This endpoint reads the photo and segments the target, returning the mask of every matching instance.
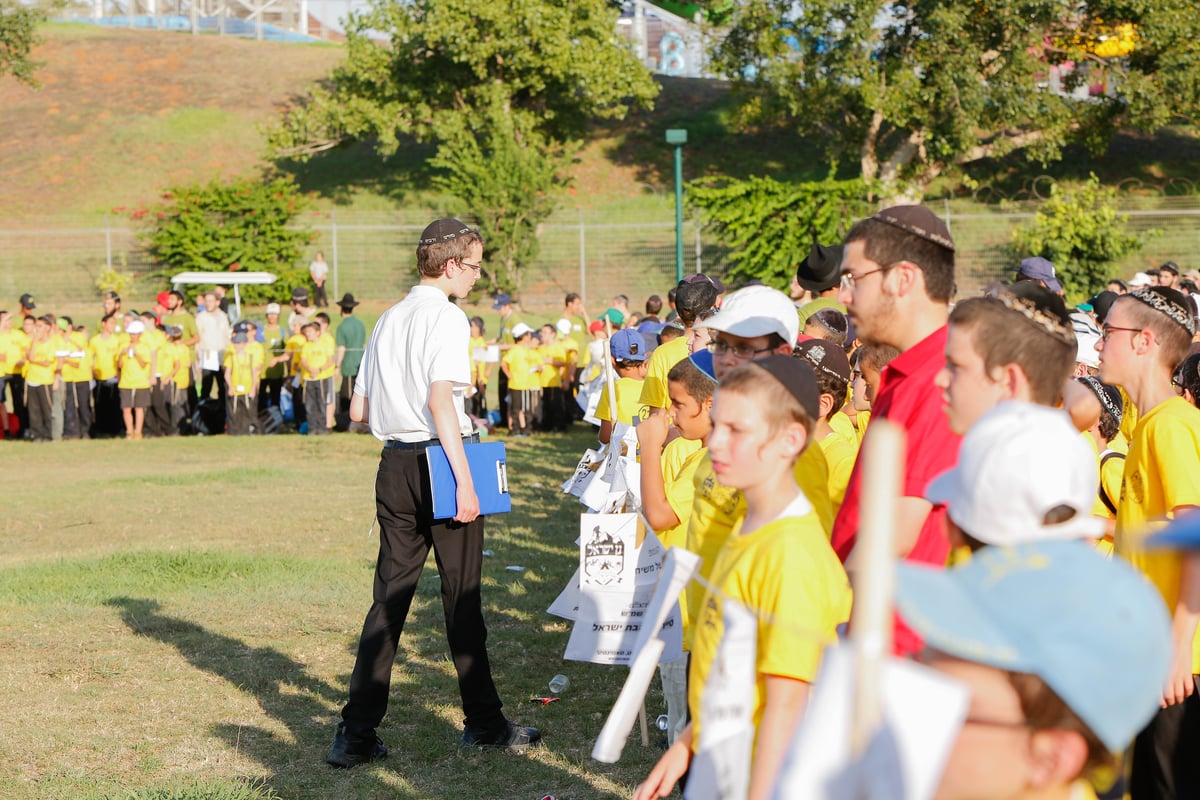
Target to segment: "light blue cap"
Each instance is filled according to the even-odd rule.
[[[1122,559],[1108,560],[1084,542],[1051,540],[1012,546],[983,548],[963,565],[945,570],[901,562],[897,571],[897,607],[905,621],[923,637],[929,647],[964,660],[1040,677],[1113,752],[1125,748],[1157,711],[1172,652],[1169,616],[1157,589]]]
[[[1144,546],[1148,549],[1160,548],[1183,549],[1195,549],[1200,548],[1200,512],[1192,511],[1181,515],[1174,521],[1161,531],[1148,537],[1144,541]]]

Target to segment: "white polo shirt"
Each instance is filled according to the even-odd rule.
[[[421,441],[437,437],[436,427],[428,405],[431,383],[446,380],[454,385],[453,402],[461,435],[473,433],[473,425],[464,410],[464,392],[471,383],[469,354],[470,326],[466,314],[449,300],[445,293],[432,286],[413,286],[404,299],[384,313],[375,326],[366,347],[353,393],[367,397],[369,426],[372,434],[380,440]]]

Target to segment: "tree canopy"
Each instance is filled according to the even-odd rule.
[[[0,78],[9,73],[16,79],[31,86],[37,85],[34,74],[39,64],[31,59],[31,50],[38,40],[35,27],[46,18],[44,11],[36,7],[28,6],[14,0],[0,0]]]
[[[933,180],[954,167],[1020,150],[1042,163],[1056,160],[1070,141],[1102,149],[1119,127],[1153,131],[1177,117],[1194,118],[1200,109],[1200,16],[1191,0],[808,0],[746,0],[724,7],[726,36],[714,52],[717,67],[735,78],[746,122],[787,124],[825,137],[831,158],[857,158],[862,176],[889,197],[920,196]]]
[[[565,172],[576,145],[593,119],[622,119],[632,106],[649,107],[659,88],[616,31],[616,7],[608,0],[505,0],[481,4],[475,0],[416,0],[404,3],[376,0],[369,10],[352,15],[347,25],[347,60],[334,70],[327,87],[315,86],[305,102],[287,111],[268,137],[274,155],[302,159],[352,140],[370,140],[383,157],[395,152],[405,137],[439,145],[434,164],[444,170],[440,185],[453,191],[474,217],[489,224],[488,254],[496,262],[486,275],[494,289],[519,288],[520,269],[537,250],[529,236],[554,208],[555,191],[566,184]]]

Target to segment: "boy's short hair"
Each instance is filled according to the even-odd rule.
[[[328,325],[332,322],[328,314],[324,312],[319,312],[314,315],[314,320],[324,321]]]
[[[669,370],[667,377],[668,382],[675,382],[683,386],[688,395],[698,403],[702,403],[712,397],[716,384],[710,377],[692,363],[690,359],[684,358]]]
[[[661,311],[663,304],[661,297],[656,294],[652,294],[647,299],[645,305],[645,311],[647,315],[658,315]]]
[[[675,299],[676,311],[681,322],[690,327],[702,314],[713,308],[719,294],[717,287],[711,280],[701,281],[685,279],[677,285]]]
[[[316,322],[308,321],[301,324],[300,329],[302,332],[308,329],[319,330],[319,326]]]
[[[1187,357],[1192,338],[1195,333],[1195,319],[1190,305],[1182,293],[1168,287],[1152,286],[1140,288],[1120,297],[1116,302],[1129,312],[1135,326],[1152,331],[1159,342],[1162,361],[1172,372]]]
[[[1056,405],[1061,401],[1063,389],[1074,368],[1078,347],[1070,316],[1062,299],[1054,293],[1038,284],[1026,281],[999,290],[989,296],[970,298],[959,302],[950,313],[949,323],[971,332],[975,347],[989,373],[1008,364],[1017,364],[1027,376],[1033,401],[1043,405]]]
[[[815,374],[810,365],[790,356],[772,355],[765,358],[739,365],[722,377],[718,390],[741,394],[754,394],[759,401],[759,407],[771,433],[776,433],[786,426],[797,422],[802,424],[807,435],[811,436],[819,409],[819,390]]]
[[[881,372],[883,368],[900,355],[900,351],[893,346],[876,343],[865,343],[856,350],[858,357],[858,362],[860,369],[869,369],[875,372]]]
[[[1176,371],[1172,380],[1179,389],[1185,389],[1190,392],[1196,405],[1200,407],[1200,353],[1194,353],[1186,357]]]
[[[484,241],[480,233],[459,220],[452,218],[443,218],[433,222],[422,232],[416,252],[418,272],[424,277],[437,277],[443,274],[447,262],[451,260],[463,260],[469,256],[472,245],[477,244],[483,245]]]
[[[847,246],[855,241],[864,240],[864,256],[882,266],[907,261],[919,267],[924,274],[926,295],[933,301],[948,303],[955,291],[954,262],[954,246],[944,223],[928,210],[920,206],[899,206],[884,210],[855,224],[848,233],[845,242]]]

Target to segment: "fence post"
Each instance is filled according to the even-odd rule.
[[[582,208],[579,211],[579,244],[580,248],[579,257],[580,279],[580,295],[583,303],[586,307],[587,300],[586,279],[586,236]]]
[[[701,228],[701,222],[698,209],[694,215],[695,241],[695,266],[694,273],[700,273],[703,271],[702,266],[702,251]]]

